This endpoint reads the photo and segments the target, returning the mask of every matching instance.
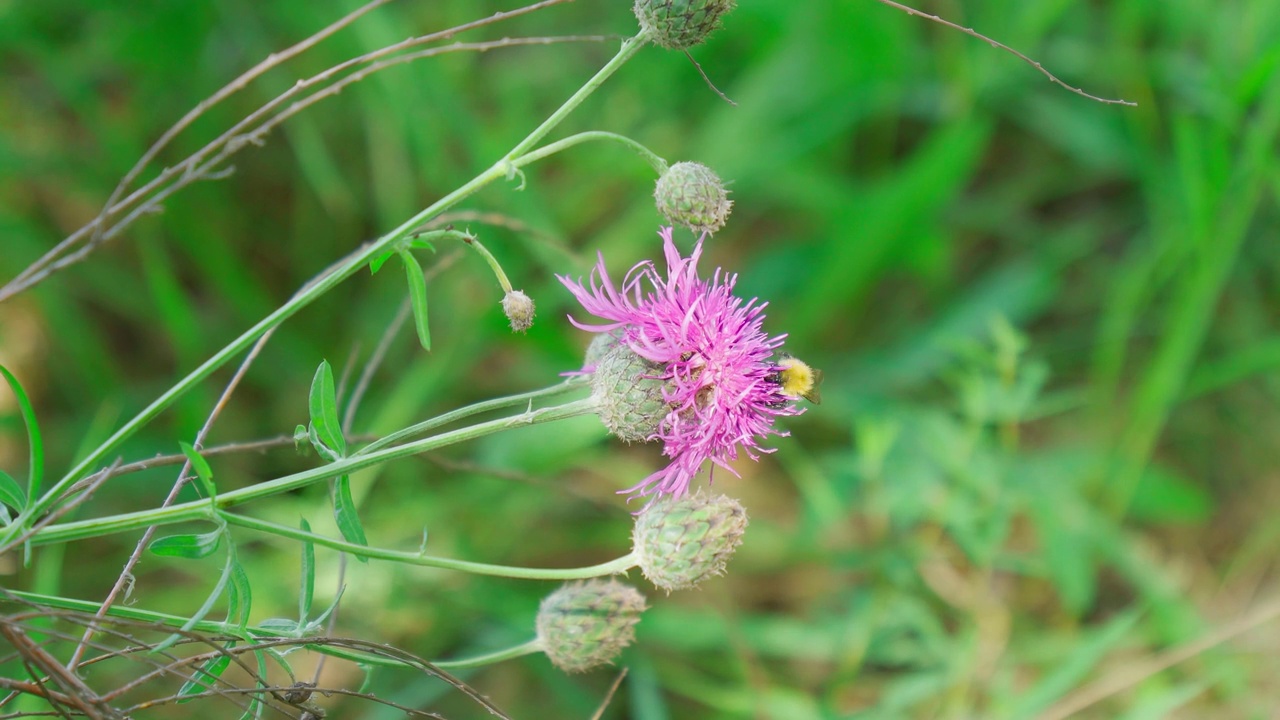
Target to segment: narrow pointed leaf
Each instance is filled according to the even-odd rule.
[[[34,498],[39,496],[40,488],[42,483],[44,458],[42,438],[34,410],[29,398],[15,376],[4,366],[0,364],[0,373],[7,382],[14,394],[27,429],[29,449],[29,474],[27,492],[27,497]]]
[[[304,631],[308,633],[321,630],[324,623],[334,611],[337,607],[345,590],[345,585],[339,589],[339,590],[331,604],[314,620],[305,627]]]
[[[315,569],[315,558],[314,543],[309,540],[302,542],[301,573],[301,586],[299,596],[299,625],[305,625],[311,610],[314,593]],[[311,533],[311,527],[306,520],[302,519],[300,524],[303,531],[307,533]]]
[[[346,449],[345,439],[341,431],[334,382],[330,365],[327,361],[322,361],[316,372],[310,389],[309,402],[311,425],[321,442],[341,455],[345,455]]]
[[[213,473],[208,463],[193,446],[185,442],[180,442],[180,447],[190,462],[208,498],[216,498],[216,488],[213,481]]]
[[[248,577],[243,567],[233,553],[230,563],[230,576],[228,622],[234,622],[243,634],[248,624],[252,603],[252,593]]]
[[[431,343],[428,319],[428,310],[426,284],[422,269],[414,256],[406,250],[399,253],[404,263],[408,282],[410,299],[417,333],[421,344],[424,349],[430,351]]]
[[[2,470],[0,470],[0,504],[7,505],[20,511],[26,507],[27,500],[24,491],[18,482],[13,478]]]
[[[335,520],[341,534],[348,542],[367,546],[367,539],[359,519],[356,507],[350,491],[350,479],[347,474],[339,477],[335,485],[334,494],[334,504]],[[367,558],[356,554],[356,559],[367,564]]]
[[[217,551],[220,546],[224,532],[222,528],[202,534],[185,534],[165,536],[152,541],[148,548],[154,555],[195,559],[207,557]]]
[[[197,699],[193,696],[213,689],[223,673],[230,665],[231,658],[230,654],[221,654],[209,659],[196,670],[193,675],[180,689],[178,703],[182,704]],[[234,647],[236,643],[232,642],[225,647],[229,650]]]
[[[227,589],[231,574],[231,564],[235,559],[230,556],[216,584],[200,608],[188,620],[180,629],[184,632],[189,631],[200,623],[212,610]],[[170,635],[150,650],[151,654],[163,652],[184,638],[179,632]]]
[[[260,695],[255,694],[251,696],[249,703],[239,720],[248,720],[251,718],[261,718],[265,705]],[[258,677],[256,683],[256,687],[261,688],[266,688],[263,678],[267,678],[268,669],[266,659],[266,653],[262,650],[255,650],[253,653],[256,660],[258,672]]]
[[[385,262],[395,255],[396,251],[388,251],[379,255],[370,261],[370,269],[371,275],[376,274],[381,268]]]

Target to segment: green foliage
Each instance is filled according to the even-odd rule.
[[[1098,105],[1049,84],[1034,69],[984,43],[872,2],[757,0],[741,4],[692,55],[737,107],[717,98],[682,53],[646,48],[563,127],[620,131],[668,159],[704,162],[729,184],[734,213],[707,246],[703,266],[739,273],[739,293],[769,301],[767,330],[788,335],[787,348],[825,371],[824,403],[787,422],[776,453],[716,475],[715,489],[740,498],[752,521],[728,574],[697,592],[656,596],[623,663],[631,671],[603,718],[1053,718],[1144,658],[1206,638],[1273,594],[1278,542],[1274,438],[1280,430],[1280,253],[1274,242],[1280,121],[1280,8],[1269,0],[1082,3],[991,0],[921,6],[1018,48],[1075,86],[1139,102],[1135,109]],[[361,242],[386,232],[493,164],[610,55],[616,42],[507,49],[415,61],[372,76],[299,115],[234,158],[235,175],[193,185],[36,289],[0,304],[0,351],[17,405],[0,402],[0,467],[29,467],[26,483],[0,471],[0,503],[20,514],[49,493],[42,468],[70,469],[133,414]],[[579,366],[586,337],[561,318],[580,315],[553,275],[583,276],[599,249],[617,272],[656,253],[652,169],[616,143],[590,143],[532,165],[467,200],[460,218],[539,304],[539,322],[526,337],[511,337],[480,265],[392,249],[370,260],[371,271],[399,253],[409,286],[358,273],[282,324],[223,407],[206,446],[288,434],[308,401],[305,435],[320,458],[280,450],[217,456],[218,485],[202,456],[183,443],[207,500],[361,451],[347,448],[473,401],[543,387]],[[0,145],[0,283],[96,214],[122,174],[171,123],[241,72],[352,9],[348,3],[168,4],[152,13],[55,0],[0,6],[0,104],[8,114]],[[607,442],[593,417],[505,432],[437,454],[346,474],[237,511],[351,543],[433,553],[537,568],[587,565],[626,553],[630,507],[612,494],[658,467],[657,447]],[[173,626],[225,636],[318,634],[336,613],[339,634],[384,642],[432,659],[478,653],[524,640],[545,586],[388,562],[340,565],[340,552],[239,527],[198,534],[177,526],[149,544],[151,553],[180,559],[142,562],[125,612],[166,611]],[[1227,639],[1082,706],[1074,717],[1263,717],[1272,711],[1274,648]],[[494,11],[458,1],[388,4],[209,110],[141,175],[145,182],[302,78],[363,52]],[[76,608],[92,614],[138,537],[124,533],[61,548],[38,547],[31,570],[1,565],[0,587],[96,601]],[[511,717],[591,717],[614,677],[609,672],[565,679],[534,657],[466,676],[485,693],[501,687]],[[201,428],[231,371],[226,365],[94,465],[149,459]],[[474,33],[477,38],[635,32],[629,3],[572,3]],[[393,668],[367,675],[362,690],[450,717],[474,715],[474,705],[445,683]],[[176,474],[162,466],[107,481],[69,522],[156,506]],[[386,355],[344,432],[332,370],[317,357],[367,359],[377,347]],[[201,693],[230,666],[217,654],[171,692]],[[330,716],[392,717],[353,700],[329,697]],[[379,341],[407,296],[416,331]],[[181,631],[160,646],[169,654],[188,651]],[[27,672],[0,658],[0,678]]]

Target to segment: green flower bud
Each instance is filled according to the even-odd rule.
[[[606,332],[597,333],[587,347],[584,357],[584,367],[592,368],[598,365],[606,353],[615,346],[626,331],[620,328]]]
[[[663,373],[663,367],[641,357],[624,344],[615,343],[599,360],[592,375],[593,396],[598,400],[598,414],[602,422],[614,435],[627,442],[647,441],[657,430],[671,408],[662,396],[668,381],[658,379]]]
[[[523,291],[514,290],[506,293],[501,302],[504,312],[510,323],[513,332],[525,333],[532,325],[535,314],[535,304]]]
[[[703,42],[707,35],[718,27],[721,17],[735,6],[734,0],[635,0],[634,11],[642,28],[649,31],[650,37],[655,44],[668,49],[683,50]]]
[[[651,503],[636,519],[633,534],[633,548],[644,575],[658,587],[668,590],[691,588],[710,577],[722,574],[728,561],[741,541],[747,525],[747,515],[739,502],[724,495],[709,497],[700,492],[678,498],[661,497]]]
[[[671,223],[687,227],[695,232],[713,234],[724,226],[733,204],[727,197],[727,192],[719,177],[707,166],[694,162],[680,162],[671,166],[657,181],[655,192],[657,209]]]
[[[596,579],[567,584],[543,600],[536,621],[538,639],[544,652],[555,666],[567,672],[582,672],[611,662],[634,638],[634,628],[646,606],[645,598],[634,588],[614,580]]]

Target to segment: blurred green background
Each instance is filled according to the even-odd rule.
[[[745,503],[753,523],[726,576],[669,597],[635,577],[652,602],[622,663],[630,672],[603,718],[1267,718],[1280,706],[1277,439],[1280,435],[1280,249],[1277,243],[1280,5],[1272,0],[931,1],[919,6],[1020,49],[1071,84],[1139,107],[1103,105],[1064,91],[1006,52],[871,0],[746,0],[693,56],[736,106],[717,98],[684,55],[648,47],[576,112],[554,137],[592,128],[627,134],[669,160],[704,161],[731,182],[734,215],[708,245],[706,265],[740,273],[739,293],[769,300],[768,332],[789,334],[788,349],[826,372],[822,404],[789,421],[775,453],[714,484]],[[231,177],[192,185],[84,261],[0,306],[0,358],[34,395],[55,477],[174,382],[336,260],[487,168],[614,54],[618,39],[441,56],[384,71],[289,121],[263,145],[237,154]],[[0,1],[0,281],[6,281],[96,214],[121,176],[173,122],[243,71],[359,6],[335,0],[85,3]],[[577,366],[588,338],[564,319],[575,308],[552,274],[583,275],[599,249],[616,275],[659,250],[650,168],[617,144],[582,145],[528,169],[524,190],[500,182],[461,207],[509,217],[515,228],[465,220],[538,304],[538,321],[526,337],[508,333],[492,275],[469,253],[431,281],[433,352],[401,331],[357,414],[357,433],[383,433],[470,401],[543,387]],[[589,418],[512,432],[355,478],[371,543],[428,552],[497,564],[573,567],[626,553],[631,508],[615,494],[659,466],[656,445],[622,446]],[[352,562],[337,632],[443,659],[527,640],[538,601],[555,585]],[[319,361],[357,373],[406,296],[402,273],[359,274],[288,322],[271,341],[218,421],[209,444],[290,434],[306,417],[306,388]],[[178,161],[296,81],[363,52],[517,6],[507,2],[400,0],[378,10],[204,114],[143,176]],[[607,671],[567,677],[536,655],[462,675],[515,718],[590,718],[616,675]],[[39,550],[32,570],[0,558],[0,585],[97,600],[107,592],[137,536]],[[457,38],[634,33],[628,1],[564,4]],[[144,558],[131,602],[170,614],[194,613],[216,575],[215,563]],[[296,609],[298,546],[243,532],[258,621]],[[232,370],[228,367],[183,399],[123,450],[126,460],[172,452],[202,424]],[[472,701],[411,671],[378,671],[369,690],[455,719],[486,716]],[[78,513],[81,518],[157,505],[175,478],[170,468],[114,480]],[[245,485],[313,464],[288,448],[215,460],[222,487]],[[323,486],[248,507],[249,514],[334,533]],[[21,478],[27,455],[20,417],[1,394],[0,467]],[[398,710],[334,696],[330,717],[395,718]],[[338,559],[321,551],[320,595],[333,598]],[[325,684],[360,688],[358,669],[333,662]],[[212,704],[172,716],[230,717]]]

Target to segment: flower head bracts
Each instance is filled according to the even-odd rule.
[[[650,260],[639,263],[629,271],[619,290],[608,277],[602,254],[586,285],[559,277],[587,312],[606,323],[592,326],[570,319],[577,327],[594,332],[623,331],[618,342],[662,369],[655,379],[664,380],[663,396],[668,409],[651,438],[662,441],[664,454],[672,459],[670,464],[624,492],[681,496],[707,459],[733,473],[728,464],[741,452],[754,460],[759,452],[773,452],[758,445],[761,437],[788,434],[772,427],[776,416],[801,413],[771,378],[778,366],[771,359],[786,335],[768,337],[762,330],[764,303],[743,300],[732,293],[738,276],[716,271],[710,279],[699,278],[696,268],[703,249],[700,239],[689,258],[682,258],[673,241],[670,227],[660,230],[667,267],[665,279]]]

